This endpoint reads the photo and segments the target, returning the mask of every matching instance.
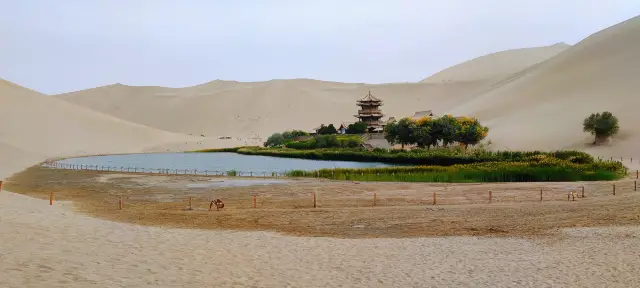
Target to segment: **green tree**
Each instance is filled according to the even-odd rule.
[[[618,133],[620,128],[618,118],[609,112],[606,111],[601,113],[593,113],[588,117],[584,119],[583,124],[583,131],[588,132],[595,136],[593,144],[597,144],[605,141],[610,137],[614,136]]]
[[[336,134],[337,132],[337,130],[333,124],[329,124],[328,126],[325,126],[323,123],[318,131],[318,134],[323,135],[327,135]]]
[[[358,122],[351,124],[349,124],[346,130],[346,133],[349,134],[363,134],[366,132],[367,128],[367,124],[363,122],[359,121]]]
[[[265,147],[271,147],[280,146],[284,144],[285,140],[281,133],[275,133],[270,136],[269,136],[267,140],[264,144]]]
[[[416,122],[409,118],[405,117],[398,121],[397,126],[398,124],[397,131],[397,143],[401,144],[403,149],[405,145],[415,144],[417,142],[415,136],[415,131],[417,127]]]
[[[434,121],[428,118],[424,118],[417,121],[414,134],[416,145],[421,148],[425,148],[425,146],[428,150],[431,146],[436,146],[437,142],[437,138],[434,137],[433,131],[433,127]]]
[[[310,135],[306,132],[301,130],[292,130],[290,131],[286,131],[282,133],[282,137],[283,137],[285,142],[291,141],[297,137],[302,136],[306,136]]]
[[[456,142],[457,135],[461,127],[459,122],[453,117],[449,115],[445,115],[434,120],[432,126],[431,132],[434,142],[442,141],[444,147],[446,147],[450,144]]]
[[[390,143],[388,144],[394,145],[399,142],[398,141],[398,125],[396,121],[387,124],[384,128],[384,138]]]
[[[477,119],[471,119],[466,117],[460,120],[459,119],[460,128],[457,134],[456,141],[463,144],[466,150],[469,145],[476,145],[487,136],[488,132],[488,128],[481,125]]]

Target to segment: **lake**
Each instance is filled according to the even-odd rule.
[[[99,167],[111,167],[105,170],[120,171],[129,171],[133,172],[132,168],[139,172],[152,172],[166,170],[171,173],[177,169],[177,174],[183,173],[204,174],[216,174],[221,172],[238,171],[238,176],[260,176],[275,173],[281,174],[293,170],[304,170],[308,171],[326,168],[367,168],[393,166],[391,164],[372,162],[330,161],[272,157],[266,156],[243,155],[235,153],[155,153],[151,154],[135,154],[82,157],[65,159],[56,162],[60,167],[69,168],[101,169]]]

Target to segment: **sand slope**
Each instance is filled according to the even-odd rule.
[[[370,89],[375,96],[385,100],[384,113],[397,118],[410,115],[415,111],[432,109],[435,113],[476,116],[491,128],[489,136],[496,148],[521,149],[583,149],[604,155],[631,157],[640,153],[636,148],[640,142],[640,126],[634,124],[640,120],[634,110],[640,100],[637,96],[640,83],[636,78],[639,72],[640,29],[637,17],[592,35],[571,48],[564,44],[501,52],[474,59],[442,71],[420,83],[408,83],[375,85],[327,82],[304,79],[282,80],[248,83],[216,81],[193,87],[181,88],[137,87],[114,85],[60,95],[58,98],[133,122],[169,131],[214,137],[224,135],[248,137],[259,134],[263,139],[274,132],[289,129],[309,129],[324,124],[352,121],[357,108],[354,102]],[[609,109],[621,118],[622,131],[613,146],[593,149],[588,144],[591,136],[582,132],[581,121],[591,113]],[[441,79],[456,79],[442,83]]]
[[[469,114],[477,116],[491,127],[490,136],[495,142],[512,149],[550,149],[573,148],[585,149],[599,154],[629,157],[640,154],[640,126],[636,125],[640,120],[637,108],[640,103],[640,82],[636,79],[640,71],[640,59],[637,52],[640,48],[640,18],[637,17],[592,35],[560,54],[534,67],[513,75],[498,84],[497,88],[455,108],[452,112],[458,114]],[[610,111],[619,117],[621,124],[621,132],[612,146],[593,149],[586,145],[592,138],[587,134],[582,132],[582,120],[591,113],[606,110]]]
[[[499,80],[511,74],[518,72],[538,63],[542,62],[557,55],[572,46],[565,43],[559,43],[548,46],[508,50],[494,53],[469,60],[441,71],[421,81],[425,83],[437,83],[462,81],[493,80]]]
[[[479,92],[490,83],[481,81],[447,84],[416,83],[375,85],[327,82],[307,79],[294,79],[247,83],[216,81],[193,87],[181,88],[140,87],[114,85],[60,95],[55,97],[130,121],[165,130],[181,133],[216,137],[227,135],[231,136],[250,137],[257,134],[264,138],[273,133],[285,129],[301,129],[308,130],[323,124],[331,123],[338,125],[343,121],[355,121],[353,114],[357,111],[356,100],[363,97],[369,89],[377,96],[385,100],[384,112],[392,116],[408,116],[419,110],[428,110],[443,111],[460,104]]]
[[[164,131],[125,121],[109,115],[99,113],[25,88],[10,82],[0,79],[0,136],[0,158],[3,162],[0,166],[0,179],[10,174],[51,157],[105,153],[122,153],[148,151],[182,150],[188,147],[201,148],[209,145],[220,146],[218,139],[204,139]]]

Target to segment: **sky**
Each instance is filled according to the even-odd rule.
[[[502,50],[549,45],[562,42],[573,45],[591,34],[640,14],[640,0],[376,0],[229,0],[225,1],[123,0],[0,0],[0,78],[46,94],[63,93],[117,83],[140,86],[184,87],[201,84],[212,80],[261,81],[273,79],[308,78],[330,81],[368,83],[416,82],[443,69],[476,57]]]

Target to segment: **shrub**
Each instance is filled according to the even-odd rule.
[[[606,140],[610,137],[616,135],[619,131],[619,124],[618,118],[609,112],[605,112],[599,113],[592,114],[588,117],[584,119],[583,124],[583,131],[588,132],[595,136],[593,144],[597,144]]]

